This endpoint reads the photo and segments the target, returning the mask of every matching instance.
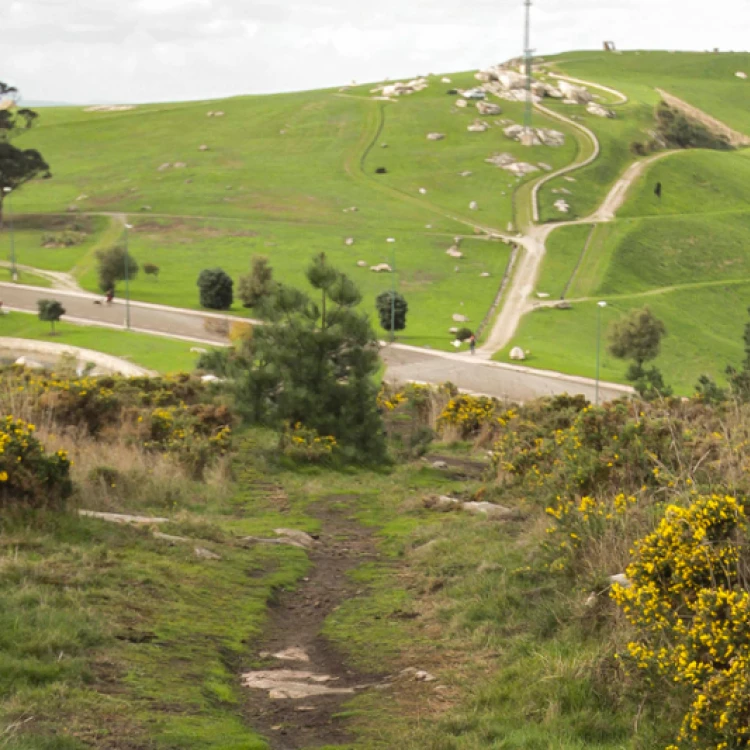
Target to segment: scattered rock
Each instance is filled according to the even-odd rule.
[[[471,201],[469,205],[469,209],[472,210],[478,210],[478,203],[475,201]]]
[[[424,188],[419,188],[418,192],[423,195],[427,194],[427,190]]]
[[[453,245],[455,246],[450,247],[446,252],[450,257],[457,258],[463,258],[463,253],[459,250],[457,246]]]
[[[567,310],[572,309],[572,305],[568,302],[563,300],[563,301],[558,302],[554,305],[555,309]]]
[[[329,687],[325,683],[335,680],[331,676],[317,674],[309,671],[279,669],[275,670],[260,670],[244,674],[242,680],[244,686],[253,689],[267,690],[270,698],[276,700],[294,700],[319,696],[353,694],[354,688],[339,688]]]
[[[144,212],[148,212],[152,210],[152,207],[149,205],[143,205],[145,206],[141,206],[140,211]]]
[[[501,168],[516,162],[516,157],[509,153],[505,152],[505,153],[496,154],[489,158],[484,161],[489,163]]]
[[[187,167],[187,163],[183,162],[176,162],[173,164],[173,168],[178,169],[185,168]]]
[[[462,171],[464,172],[459,173],[459,176],[463,177],[467,177],[472,175],[472,172],[468,170]]]
[[[461,506],[461,502],[459,499],[444,495],[439,496],[430,496],[423,499],[423,506],[426,508],[441,511],[450,511],[459,510]],[[448,464],[441,461],[432,463],[433,468],[444,469],[448,468]]]
[[[435,141],[439,141],[444,139],[445,135],[442,133],[435,132],[431,132],[426,135],[428,140]]]
[[[459,329],[458,327],[452,327],[450,328],[449,329],[449,333],[453,334],[457,334]]]
[[[448,77],[443,77],[441,80],[442,83],[451,83],[451,79]]]
[[[618,584],[626,588],[630,587],[632,585],[630,579],[624,573],[621,573],[609,576],[609,581],[613,584]]]
[[[212,383],[223,382],[223,380],[214,374],[209,373],[201,376],[201,381],[205,383]]]
[[[547,171],[552,171],[553,167],[550,165],[546,163],[542,162],[538,162],[537,164],[542,170]]]
[[[438,680],[435,676],[428,672],[424,670],[418,670],[414,676],[417,681],[428,682],[432,682]]]
[[[748,76],[745,72],[741,71],[737,71],[735,74],[736,77],[745,80],[749,77]]]
[[[484,116],[493,116],[502,114],[502,110],[500,106],[494,103],[485,101],[476,101],[476,107],[479,113]]]
[[[481,514],[485,515],[489,518],[510,519],[519,517],[518,511],[502,506],[487,502],[466,502],[461,505],[463,511],[473,514]]]
[[[563,179],[567,181],[572,183],[576,182],[576,178],[569,176],[564,176],[564,178]]]
[[[541,299],[545,299],[550,297],[550,295],[549,293],[541,292],[537,292],[536,296]]]
[[[454,314],[452,317],[453,321],[456,322],[460,323],[469,322],[469,318],[466,316],[462,314]]]
[[[380,273],[381,272],[392,272],[392,269],[390,265],[386,263],[382,263],[370,267],[371,271]]]
[[[26,367],[28,369],[44,369],[44,365],[34,360],[29,359],[24,356],[20,356],[15,360],[14,364]]]
[[[564,145],[565,141],[565,136],[562,132],[546,128],[531,128],[530,145],[543,145],[553,147],[559,147]],[[527,136],[527,132],[525,126],[518,124],[514,124],[504,128],[503,132],[507,137],[519,142],[526,142]]]
[[[71,213],[77,212],[80,211],[80,207],[74,204],[72,204],[67,207],[67,211]]]
[[[204,348],[200,347],[191,347],[189,351],[191,352],[189,353],[195,353],[202,354],[207,353],[208,350]]]
[[[559,211],[563,213],[568,213],[570,209],[569,204],[562,198],[555,201],[553,205]]]
[[[366,261],[362,260],[361,260],[357,262],[357,266],[361,268],[364,268],[368,266],[368,264]]]
[[[522,361],[526,359],[525,351],[519,347],[513,347],[510,353],[510,359],[518,361]]]
[[[445,470],[449,468],[448,464],[444,461],[438,460],[439,461],[435,461],[431,464],[432,468],[436,469]]]
[[[199,559],[210,560],[221,560],[221,556],[205,548],[201,547],[194,547],[194,553]]]
[[[505,166],[502,168],[519,177],[525,176],[534,172],[539,171],[538,167],[526,162],[516,162]]]
[[[209,149],[208,145],[204,144],[201,144],[198,148],[199,151],[201,152],[205,152],[209,150]]]
[[[240,541],[243,545],[248,546],[256,544],[281,545],[291,546],[303,549],[308,548],[303,544],[294,539],[285,537],[279,538],[263,538],[250,536],[240,539]]]
[[[153,532],[153,537],[160,540],[165,541],[172,545],[180,543],[190,543],[192,540],[186,537],[172,535],[166,534],[156,531]]]
[[[294,661],[309,662],[310,660],[309,656],[304,649],[297,647],[290,647],[279,652],[272,654],[273,658],[286,661]]]
[[[76,201],[81,201],[86,200],[89,196],[85,194],[80,194],[76,199]]]
[[[301,546],[309,549],[316,545],[316,540],[309,534],[300,530],[284,528],[279,528],[272,530],[279,536],[296,542]]]
[[[386,239],[387,244],[388,243],[394,243],[396,242],[395,238],[390,237]]]
[[[460,98],[456,100],[456,106],[460,108],[464,108],[468,107],[468,102],[464,99]]]
[[[354,238],[352,237],[347,237],[345,240],[345,245],[350,246],[352,246],[354,243]]]
[[[343,209],[344,214],[345,213],[352,212],[357,212],[358,210],[358,208],[353,206],[354,207],[351,207]]]
[[[564,101],[576,104],[587,104],[593,100],[593,96],[586,88],[578,86],[563,80],[560,80],[558,86],[564,100]]]
[[[86,510],[78,510],[78,514],[85,517],[90,517],[115,523],[126,524],[153,524],[168,523],[170,519],[159,517],[151,517],[103,512],[99,512]]]
[[[591,114],[599,117],[613,119],[616,117],[616,113],[612,110],[607,108],[600,104],[592,101],[587,104],[586,111]]]
[[[485,132],[489,129],[489,125],[485,122],[477,120],[466,128],[470,132]]]
[[[490,277],[490,273],[488,272],[484,272],[480,273],[480,275],[481,278],[486,278]]]

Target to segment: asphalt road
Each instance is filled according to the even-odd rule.
[[[381,355],[387,366],[387,379],[396,382],[410,381],[439,384],[449,381],[462,390],[517,401],[524,401],[535,397],[566,393],[583,395],[593,402],[596,390],[595,382],[589,379],[490,361],[481,357],[468,354],[446,353],[397,344],[383,346]],[[226,344],[228,325],[237,318],[221,314],[196,311],[138,302],[130,302],[131,329],[148,333],[185,339],[206,344]],[[73,322],[123,329],[125,321],[125,303],[118,298],[110,305],[105,304],[102,297],[88,293],[0,283],[0,298],[5,309],[37,312],[38,299],[53,297],[62,303],[68,313],[63,318]],[[615,399],[632,391],[628,387],[601,382],[599,392],[600,401]],[[0,336],[2,336],[2,322],[0,318]],[[153,344],[158,347],[158,338]]]

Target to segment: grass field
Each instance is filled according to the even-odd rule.
[[[163,373],[184,371],[189,372],[194,369],[197,357],[190,349],[194,344],[182,341],[132,332],[111,330],[104,328],[76,325],[62,321],[55,326],[55,335],[50,337],[50,327],[48,323],[39,321],[37,316],[23,313],[13,312],[0,317],[0,336],[34,339],[90,349],[123,358],[136,364]]]

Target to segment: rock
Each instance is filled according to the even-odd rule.
[[[176,169],[185,168],[187,167],[187,163],[183,162],[175,162],[172,166]]]
[[[76,201],[81,201],[86,200],[89,196],[85,194],[80,194],[76,199]]]
[[[541,292],[537,292],[536,296],[541,299],[545,299],[550,297],[550,295],[549,293]]]
[[[435,461],[431,464],[432,468],[436,469],[445,470],[449,468],[448,464],[444,461],[440,460],[436,460],[438,461]]]
[[[624,573],[616,574],[609,577],[609,581],[613,584],[618,584],[626,588],[630,587],[632,585],[630,580]]]
[[[152,210],[152,207],[149,205],[143,205],[145,206],[141,206],[140,211],[145,212],[147,212]]]
[[[749,77],[748,76],[745,72],[739,71],[738,70],[735,74],[736,77],[745,80]]]
[[[435,676],[428,672],[424,670],[419,670],[413,675],[417,681],[428,682],[432,682],[438,680]]]
[[[368,264],[366,261],[362,260],[361,260],[357,262],[357,266],[361,268],[364,268],[368,266]]]
[[[569,176],[564,176],[564,178],[563,179],[567,181],[572,183],[576,182],[576,178]]]
[[[308,671],[280,669],[273,670],[259,670],[242,675],[243,686],[253,689],[267,690],[269,697],[274,700],[294,700],[319,696],[353,694],[354,688],[337,688],[329,687],[325,683],[335,680],[331,676],[318,674]]]
[[[424,188],[419,188],[419,190],[418,192],[423,195],[427,194],[427,190]]]
[[[297,647],[290,647],[279,652],[272,654],[273,658],[281,660],[293,661],[310,662],[310,657],[304,649]]]
[[[490,277],[490,273],[488,272],[484,272],[480,273],[480,275],[481,278],[486,278]]]
[[[454,335],[458,333],[458,327],[452,327],[450,328],[449,329],[449,333],[454,334]]]
[[[180,543],[189,543],[193,541],[186,537],[170,535],[166,534],[156,531],[153,532],[153,537],[160,540],[165,541],[172,545]]]
[[[439,141],[444,139],[445,135],[442,133],[435,132],[431,132],[426,135],[428,140],[435,141]]]
[[[392,243],[391,244],[396,242],[395,238],[390,237],[386,239],[387,244],[388,243]]]
[[[439,496],[430,496],[423,499],[423,506],[429,509],[436,510],[443,512],[459,510],[461,506],[461,502],[459,499],[444,495]],[[433,468],[444,469],[449,468],[445,462],[435,462],[432,464]],[[439,467],[435,464],[441,464]]]
[[[555,208],[559,211],[563,213],[568,213],[570,208],[569,204],[563,199],[558,199],[553,204]]]
[[[225,115],[224,111],[215,111],[213,114],[214,117],[221,117]]]
[[[498,167],[505,167],[516,162],[516,157],[509,153],[505,152],[505,153],[496,154],[489,158],[484,161],[491,164]]]
[[[485,132],[488,130],[489,126],[486,122],[476,121],[467,127],[468,132]]]
[[[347,237],[345,240],[345,245],[350,246],[352,246],[354,243],[354,238],[352,237]]]
[[[542,169],[545,171],[552,171],[553,167],[550,165],[546,163],[542,162],[538,162],[537,165]]]
[[[170,519],[159,517],[151,517],[123,514],[100,512],[85,510],[78,510],[79,516],[94,518],[115,523],[126,524],[132,523],[137,525],[146,524],[153,524],[168,523]]]
[[[461,107],[461,109],[465,109],[469,106],[469,102],[466,101],[466,99],[456,99],[456,105],[457,107]]]
[[[450,247],[446,252],[450,257],[457,258],[463,258],[463,252],[459,251],[457,246],[453,245],[455,246]]]
[[[479,113],[484,116],[493,116],[502,114],[502,110],[500,106],[494,103],[485,101],[476,101],[476,107]]]
[[[425,228],[428,229],[432,229],[433,227],[433,225],[432,224],[429,224],[425,225]]]
[[[565,101],[570,101],[576,104],[587,104],[593,100],[592,94],[586,89],[563,80],[559,80],[558,87]]]
[[[472,210],[478,210],[478,203],[475,201],[471,201],[469,205],[469,209]]]
[[[472,172],[468,170],[462,171],[464,172],[459,173],[459,176],[463,177],[467,177],[472,175]]]
[[[244,546],[250,546],[256,544],[281,545],[291,546],[303,549],[308,548],[303,544],[294,539],[285,537],[279,538],[263,538],[250,536],[239,539]]]
[[[554,305],[555,309],[559,309],[564,310],[572,309],[572,305],[569,302],[565,301],[560,301]]]
[[[201,376],[201,381],[205,383],[212,383],[223,382],[223,380],[215,375],[209,373]]]
[[[525,162],[516,162],[505,166],[502,168],[520,177],[539,171],[538,167]]]
[[[370,267],[370,270],[374,272],[392,272],[392,269],[389,264],[385,263],[381,263]]]
[[[71,213],[77,212],[80,211],[80,207],[74,204],[72,204],[67,207],[67,211]]]
[[[526,359],[525,351],[519,347],[513,347],[510,353],[510,358],[513,360],[522,361]]]
[[[448,77],[443,77],[441,80],[442,83],[451,83],[451,79]]]
[[[29,359],[24,356],[20,356],[15,360],[14,364],[25,367],[28,369],[44,369],[44,365],[34,360]]]
[[[587,104],[586,111],[591,114],[600,117],[612,119],[616,118],[616,113],[612,110],[607,108],[602,105],[592,101]]]
[[[469,322],[469,318],[466,316],[462,314],[453,314],[452,318],[454,322],[462,323]]]
[[[202,547],[194,547],[194,553],[199,559],[210,560],[221,560],[221,556],[209,550]]]
[[[316,545],[316,540],[309,534],[300,530],[284,528],[277,528],[272,531],[282,537],[295,541],[300,545],[307,548],[311,548]]]
[[[189,353],[196,353],[200,354],[207,353],[208,350],[204,348],[200,347],[191,347],[189,351],[191,352]]]
[[[464,502],[461,507],[463,511],[473,514],[481,514],[485,515],[489,518],[504,519],[511,519],[520,517],[518,511],[502,506],[487,502]]]

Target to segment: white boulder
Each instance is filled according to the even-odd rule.
[[[445,134],[436,132],[431,132],[426,135],[428,140],[433,141],[439,141],[444,139],[445,138]]]
[[[526,359],[525,351],[519,347],[514,347],[510,353],[510,359],[518,361],[522,361]]]
[[[736,77],[745,80],[748,78],[748,74],[742,71],[737,71],[735,74]]]
[[[614,111],[605,107],[598,103],[592,101],[587,104],[586,109],[587,112],[593,115],[604,118],[614,119],[616,115]]]
[[[563,96],[564,100],[570,101],[577,104],[587,104],[593,100],[593,96],[586,88],[574,85],[567,81],[561,80],[559,83],[559,89]]]
[[[469,205],[469,209],[472,210],[478,210],[478,203],[475,201],[471,201]]]
[[[418,191],[421,195],[425,195],[427,194],[427,190],[423,187],[418,189],[420,190]]]
[[[484,122],[477,120],[472,124],[467,127],[468,132],[484,132],[488,130],[489,126],[486,122]]]
[[[361,268],[364,268],[368,266],[368,264],[366,261],[362,260],[361,260],[357,262],[357,266]]]
[[[345,245],[350,246],[352,246],[354,243],[354,238],[352,237],[347,237],[345,240]]]
[[[484,116],[491,116],[498,115],[502,114],[502,110],[500,106],[494,103],[481,100],[476,102],[476,107],[479,113]]]
[[[455,103],[457,107],[461,108],[465,108],[469,105],[468,104],[467,100],[460,98],[458,99],[457,99]]]
[[[370,267],[371,271],[380,273],[381,272],[392,272],[392,269],[390,265],[386,263],[382,263]]]
[[[453,314],[452,319],[454,322],[461,323],[469,322],[469,318],[466,316],[462,314]]]

